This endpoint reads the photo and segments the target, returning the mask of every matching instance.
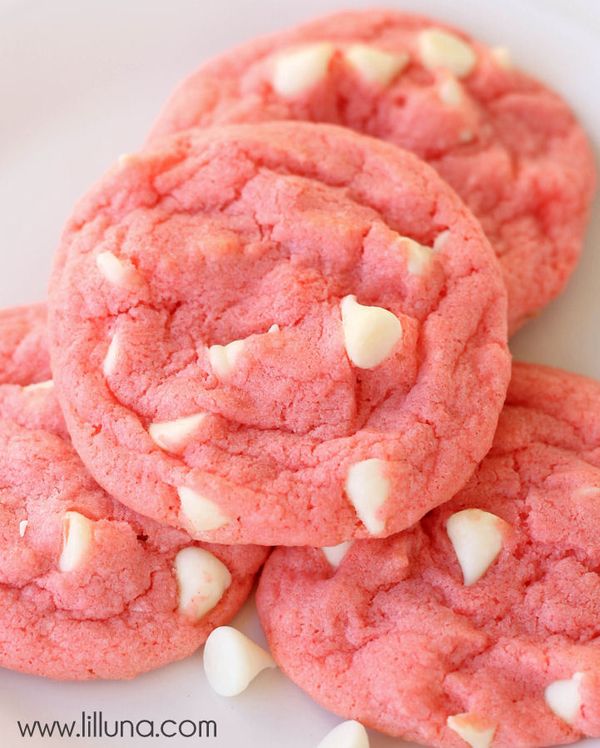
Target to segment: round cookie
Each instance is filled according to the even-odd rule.
[[[385,732],[432,746],[503,748],[546,746],[573,742],[584,736],[600,736],[600,575],[600,384],[565,372],[517,363],[492,449],[466,487],[447,504],[431,512],[413,528],[384,540],[357,541],[334,549],[277,549],[264,569],[257,595],[258,609],[274,658],[291,679],[327,708]]]
[[[230,122],[296,119],[341,124],[409,149],[428,161],[456,190],[479,219],[501,262],[508,291],[509,328],[512,332],[561,292],[578,259],[595,180],[593,155],[584,134],[567,105],[552,91],[512,66],[506,49],[489,49],[461,32],[427,18],[388,11],[341,12],[277,34],[249,42],[203,65],[179,85],[163,110],[151,134],[151,139],[188,127]]]
[[[407,152],[341,128],[299,122],[188,131],[121,163],[82,201],[66,228],[52,284],[50,326],[57,388],[74,445],[97,481],[126,505],[163,523],[188,529],[196,538],[225,543],[330,545],[355,536],[384,536],[407,526],[462,487],[490,445],[510,373],[505,328],[505,295],[497,262],[476,220],[434,171]]]
[[[0,637],[0,667],[58,679],[129,678],[192,654],[216,627],[230,620],[249,595],[255,575],[268,553],[264,548],[202,545],[191,540],[184,532],[164,527],[134,513],[109,497],[91,478],[63,434],[64,427],[52,388],[2,384],[0,388]],[[34,330],[39,321],[33,313],[28,318]],[[24,323],[23,340],[29,334]]]

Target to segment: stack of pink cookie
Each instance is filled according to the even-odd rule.
[[[238,611],[273,545],[259,583],[257,606],[276,664],[319,703],[348,720],[325,740],[329,748],[360,748],[368,743],[363,725],[436,747],[545,746],[600,735],[600,649],[597,645],[600,550],[600,384],[542,367],[515,365],[511,382],[507,336],[561,292],[578,259],[595,182],[592,150],[563,99],[512,66],[506,49],[490,49],[430,19],[381,10],[339,14],[251,43],[207,63],[181,84],[167,103],[143,150],[125,156],[80,200],[65,227],[50,284],[48,328],[44,306],[0,314],[0,548],[0,665],[55,678],[124,678],[186,656]],[[206,651],[207,673],[231,691],[250,659],[257,670],[270,661],[247,642],[223,636]]]

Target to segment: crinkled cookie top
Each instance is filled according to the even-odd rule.
[[[338,13],[245,44],[205,64],[180,84],[161,112],[150,139],[193,126],[281,119],[293,119],[340,124],[388,141],[412,151],[429,162],[449,182],[478,217],[501,262],[508,291],[510,331],[534,315],[562,290],[579,257],[588,210],[595,184],[594,158],[584,132],[563,99],[513,66],[508,49],[486,47],[463,32],[428,18],[389,11],[364,10]]]
[[[504,291],[498,264],[476,220],[436,173],[409,153],[342,128],[303,123],[278,123],[186,132],[120,163],[80,204],[65,231],[51,291],[51,333],[56,384],[74,444],[96,479],[123,503],[144,514],[216,543],[331,544],[355,536],[386,536],[409,525],[462,487],[489,447],[508,381]]]
[[[413,528],[385,540],[359,541],[332,549],[277,549],[265,567],[257,596],[259,612],[273,655],[288,676],[327,708],[388,733],[433,746],[493,748],[549,746],[600,735],[600,650],[598,643],[600,612],[600,384],[581,377],[537,366],[517,364],[493,447],[467,486],[448,503],[432,512]]]

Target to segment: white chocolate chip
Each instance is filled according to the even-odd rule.
[[[239,631],[229,626],[221,626],[212,631],[207,640],[205,646],[203,659],[205,672],[209,683],[213,690],[220,695],[228,697],[235,696],[243,692],[259,673],[268,668],[274,668],[276,665],[270,654]]]
[[[370,534],[375,535],[380,534],[385,529],[385,522],[379,515],[379,511],[388,498],[390,490],[390,481],[386,474],[387,461],[376,458],[372,458],[354,464],[349,468],[345,486],[346,492],[358,515]]]
[[[546,687],[545,692],[545,701],[549,708],[561,719],[570,725],[574,724],[580,712],[581,702],[580,685],[583,679],[583,673],[577,672],[569,679],[559,680],[555,681]]]
[[[506,523],[494,514],[478,509],[465,509],[450,516],[447,521],[446,529],[463,573],[464,584],[468,586],[473,584],[481,578],[499,554],[502,547],[503,537],[503,530]]]
[[[129,153],[123,153],[118,156],[117,163],[119,168],[124,168],[130,164],[134,162],[136,157],[135,154]]]
[[[213,345],[208,348],[208,358],[215,375],[221,379],[225,379],[233,370],[239,356],[244,349],[247,338],[232,341],[225,345]],[[280,328],[278,324],[272,324],[265,335],[274,335],[280,332]],[[259,337],[264,334],[259,334],[251,337]]]
[[[152,423],[148,429],[149,435],[158,446],[168,452],[177,452],[183,449],[208,415],[209,414],[201,412],[170,421],[156,422]]]
[[[344,56],[347,61],[360,75],[367,83],[383,87],[388,85],[406,66],[409,60],[408,53],[393,54],[365,44],[354,44],[344,52]]]
[[[63,518],[63,546],[58,565],[60,570],[64,572],[72,571],[78,568],[82,563],[89,551],[92,541],[92,521],[83,515],[75,511],[67,511]]]
[[[354,365],[360,368],[373,368],[377,366],[390,356],[395,346],[402,338],[402,328],[400,320],[390,311],[381,307],[360,305],[353,295],[344,297],[340,303],[345,346],[349,358]]]
[[[494,60],[498,66],[506,70],[512,69],[513,65],[510,50],[505,47],[496,47],[491,50],[491,55]]]
[[[212,345],[208,350],[209,361],[216,376],[222,379],[227,377],[234,368],[237,359],[245,345],[245,340],[235,340],[225,345]]]
[[[461,85],[454,76],[447,76],[442,79],[438,85],[438,93],[440,98],[443,103],[450,107],[455,108],[459,107],[463,101],[463,97],[464,93]]]
[[[353,719],[339,724],[324,737],[319,743],[317,748],[369,748],[370,743],[367,732],[363,725]]]
[[[103,374],[107,377],[111,375],[115,372],[119,354],[120,346],[118,335],[116,332],[110,341],[103,363]]]
[[[438,234],[434,241],[433,246],[433,251],[436,252],[442,251],[444,246],[447,242],[450,237],[450,230],[446,230]]]
[[[177,579],[179,592],[179,608],[180,612],[195,621],[200,620],[204,615],[215,607],[231,584],[232,580],[231,575],[227,567],[211,553],[198,547],[191,546],[179,551],[175,559],[175,571]]]
[[[100,252],[96,257],[96,263],[98,268],[105,279],[110,283],[117,286],[124,287],[131,285],[137,277],[135,270],[121,260],[110,251]]]
[[[407,259],[407,267],[409,272],[414,275],[422,276],[429,267],[433,256],[433,252],[432,248],[423,245],[408,237],[399,237],[398,242],[406,253]]]
[[[467,129],[465,129],[460,131],[459,136],[459,141],[462,143],[467,143],[472,142],[473,138],[474,140],[474,135],[472,131]]]
[[[573,499],[588,498],[600,498],[600,487],[594,486],[582,486],[575,491],[573,495]]]
[[[321,549],[327,560],[332,567],[337,568],[341,563],[353,542],[351,541],[346,541],[337,545],[322,547]]]
[[[215,530],[229,523],[230,519],[224,514],[216,503],[206,498],[194,490],[183,486],[178,489],[178,493],[181,503],[181,510],[183,515],[189,522],[194,531],[200,532],[205,531]]]
[[[447,717],[447,723],[448,727],[455,732],[472,748],[490,748],[496,729],[494,726],[486,727],[481,720],[474,715],[469,713],[463,713]]]
[[[38,383],[30,384],[23,387],[23,390],[28,392],[37,391],[44,391],[51,390],[54,386],[54,382],[52,379],[44,381]]]
[[[428,69],[446,69],[458,77],[467,76],[473,69],[477,60],[476,55],[472,47],[457,36],[441,29],[432,28],[421,32],[418,39],[420,56],[423,63]]]
[[[28,524],[28,520],[23,520],[19,522],[19,533],[20,537],[24,537]]]
[[[273,87],[277,94],[286,97],[295,97],[312,88],[326,76],[330,61],[335,51],[334,45],[326,42],[322,42],[290,50],[280,54],[275,58],[272,80]]]

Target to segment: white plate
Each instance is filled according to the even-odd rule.
[[[43,299],[52,253],[74,199],[121,153],[138,147],[163,100],[177,80],[207,56],[254,35],[279,28],[330,9],[366,5],[352,0],[220,0],[87,0],[54,0],[50,3],[21,0],[0,0],[0,229],[1,241],[0,306]],[[265,672],[244,695],[228,700],[217,697],[206,685],[200,655],[127,683],[60,684],[0,670],[0,746],[78,744],[65,738],[20,739],[15,720],[77,720],[81,711],[101,710],[107,719],[215,719],[218,724],[218,739],[199,741],[221,748],[277,745],[286,748],[311,748],[339,720],[316,706],[278,672]],[[593,137],[600,135],[600,99],[596,83],[600,63],[600,5],[590,0],[418,0],[399,2],[387,1],[392,6],[417,9],[457,23],[489,43],[509,45],[517,62],[551,83],[571,101]],[[552,364],[600,378],[598,323],[600,319],[600,253],[593,252],[600,239],[600,214],[596,210],[584,257],[565,294],[515,338],[512,349],[519,358]],[[111,740],[87,740],[92,745],[193,745],[193,739]],[[252,605],[248,606],[235,623],[248,633],[262,638]],[[372,748],[398,748],[402,742],[372,734]],[[600,746],[600,739],[586,744]]]

